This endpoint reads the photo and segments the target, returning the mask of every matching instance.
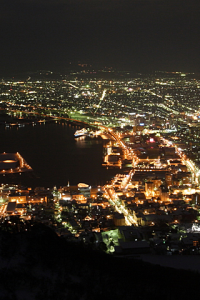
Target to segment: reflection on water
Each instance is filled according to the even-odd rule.
[[[103,184],[113,176],[117,172],[114,170],[107,170],[102,167],[103,142],[102,140],[85,137],[74,138],[74,133],[77,129],[77,126],[74,127],[57,123],[46,123],[46,125],[42,123],[34,126],[29,125],[20,128],[16,127],[8,128],[0,127],[1,140],[0,147],[0,152],[19,152],[33,169],[36,176],[36,178],[27,178],[27,176],[21,176],[21,184],[27,184],[31,186],[44,186],[49,187],[67,185],[68,181],[73,185],[79,182],[84,182],[93,185]],[[14,181],[18,179],[11,179]]]

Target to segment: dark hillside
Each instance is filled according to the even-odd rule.
[[[135,260],[108,256],[100,252],[96,252],[81,245],[69,243],[62,238],[58,237],[51,229],[42,225],[34,225],[31,231],[14,234],[1,231],[0,236],[0,261],[1,265],[0,274],[0,299],[12,300],[47,299],[58,300],[75,299],[91,300],[98,299],[165,299],[197,299],[199,294],[198,285],[200,281],[200,275],[196,273],[155,266]]]

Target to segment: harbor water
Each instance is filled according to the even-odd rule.
[[[9,179],[7,175],[1,178],[2,182],[6,182],[19,183],[33,187],[38,186],[50,187],[57,186],[63,186],[68,184],[73,185],[83,182],[92,185],[103,185],[113,177],[117,172],[117,170],[108,170],[102,167],[103,155],[103,143],[106,143],[100,138],[89,138],[82,137],[78,138],[74,138],[74,132],[81,127],[79,127],[63,123],[38,123],[35,125],[27,125],[23,127],[13,126],[6,129],[2,124],[0,127],[0,134],[1,138],[0,149],[0,153],[5,152],[10,153],[19,152],[26,161],[33,169],[33,173],[31,176],[28,174],[22,174],[21,177],[17,175]]]

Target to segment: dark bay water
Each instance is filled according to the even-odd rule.
[[[117,170],[107,170],[101,166],[103,153],[103,139],[83,138],[74,139],[74,132],[79,128],[65,124],[47,123],[45,124],[38,124],[34,126],[30,125],[20,128],[16,127],[8,128],[0,127],[0,152],[19,152],[27,162],[33,169],[36,177],[31,178],[27,175],[23,174],[20,179],[22,184],[33,186],[41,186],[50,187],[67,185],[68,180],[72,186],[82,181],[83,182],[93,185],[104,184],[113,177]],[[12,179],[13,183],[19,179],[17,178]],[[6,183],[6,175],[2,180]]]

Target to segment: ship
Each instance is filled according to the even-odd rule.
[[[77,130],[74,134],[74,137],[79,137],[88,135],[88,132],[86,128],[82,128],[81,130]]]

